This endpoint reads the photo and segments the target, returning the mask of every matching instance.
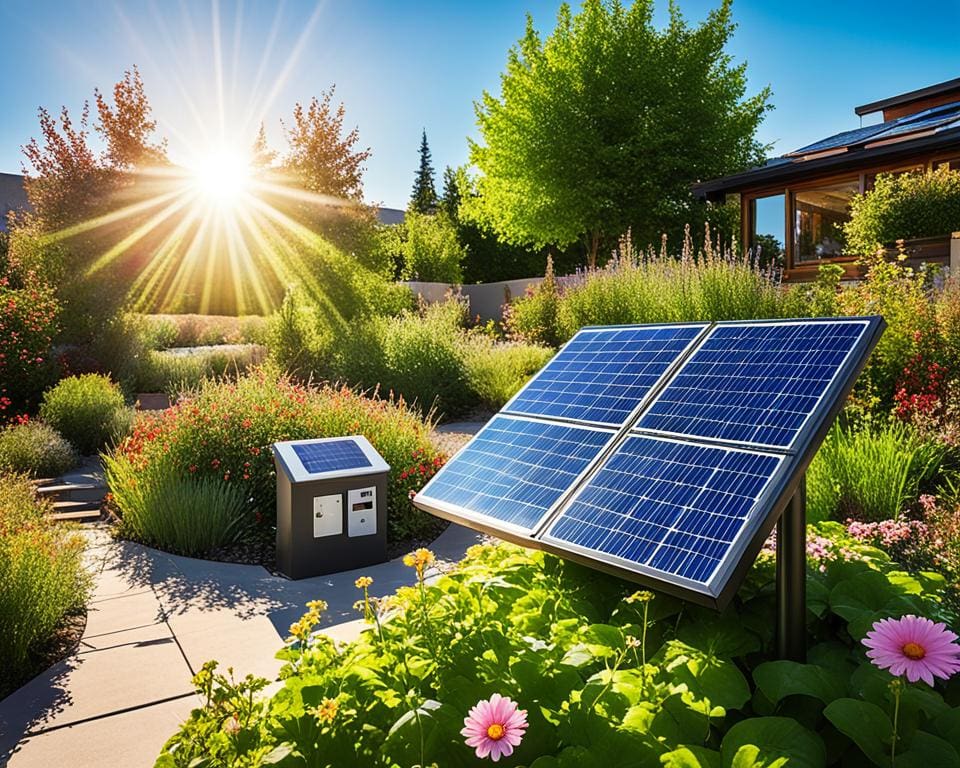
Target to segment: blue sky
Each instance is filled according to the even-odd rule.
[[[199,0],[70,1],[2,0],[0,12],[0,171],[19,172],[22,146],[37,130],[36,107],[79,109],[96,86],[107,90],[133,63],[139,66],[162,133],[170,139],[170,154],[176,162],[222,141],[245,145],[251,142],[262,116],[272,144],[281,144],[280,119],[289,115],[294,102],[307,100],[333,83],[347,107],[347,123],[360,129],[361,143],[373,149],[365,179],[366,198],[394,207],[405,207],[412,183],[421,128],[426,128],[438,176],[445,164],[458,165],[467,159],[466,136],[475,134],[473,103],[485,88],[496,91],[509,46],[522,34],[526,10],[543,33],[553,29],[557,0],[487,0],[473,3],[358,0],[351,2],[238,2]],[[883,0],[860,2],[734,0],[734,16],[740,26],[729,50],[737,60],[748,60],[751,91],[771,85],[774,107],[759,135],[779,153],[859,124],[853,106],[960,75],[954,31],[960,27],[960,0],[913,0],[906,14],[902,3]],[[716,2],[677,0],[690,21],[700,20]],[[658,20],[666,17],[666,2],[658,2]]]

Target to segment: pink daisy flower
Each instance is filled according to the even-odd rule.
[[[887,618],[874,623],[872,629],[862,642],[869,650],[866,655],[881,669],[888,669],[893,676],[905,675],[911,683],[921,679],[933,687],[935,676],[946,680],[960,670],[960,646],[955,642],[959,637],[945,627],[945,623],[936,623],[926,618],[910,615],[897,619]]]
[[[482,700],[475,705],[464,720],[464,727],[460,733],[466,738],[467,746],[475,748],[477,757],[482,759],[488,756],[495,762],[502,756],[509,756],[520,743],[528,726],[526,711],[518,709],[517,703],[496,693],[488,700]]]

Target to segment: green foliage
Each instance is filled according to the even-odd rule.
[[[117,431],[119,425],[124,423],[124,400],[122,392],[108,377],[94,374],[64,378],[56,386],[44,393],[40,409],[41,418],[59,432],[84,455],[93,455],[121,436]]]
[[[199,352],[182,354],[166,351],[148,351],[140,362],[134,389],[138,392],[162,392],[174,396],[198,387],[204,379],[234,379],[263,362],[265,355],[264,348],[252,345],[216,347]]]
[[[77,464],[78,459],[75,449],[54,429],[41,421],[27,421],[19,424],[11,424],[0,431],[0,472],[23,473],[36,478],[56,478]]]
[[[486,92],[475,106],[482,142],[471,142],[471,161],[481,170],[476,198],[463,201],[470,218],[487,225],[504,241],[542,246],[585,242],[589,266],[594,267],[601,245],[631,228],[640,243],[656,242],[663,231],[677,232],[701,212],[691,197],[690,184],[698,179],[722,176],[759,161],[763,149],[753,137],[767,108],[768,90],[747,98],[746,65],[734,66],[725,49],[735,26],[726,0],[697,27],[688,26],[676,4],[670,5],[669,23],[661,30],[653,25],[653,0],[637,0],[629,5],[587,0],[576,15],[565,2],[559,8],[555,30],[543,40],[529,16],[525,35],[509,52],[499,98]]]
[[[812,520],[847,520],[876,521],[899,518],[907,503],[917,498],[923,484],[936,476],[947,453],[945,445],[922,438],[902,422],[893,422],[880,426],[867,426],[856,431],[834,425],[811,464],[808,473],[808,507]]]
[[[50,358],[52,341],[58,329],[59,304],[50,285],[35,271],[8,256],[4,237],[4,249],[0,256],[0,423],[12,415],[31,410],[35,406],[40,394],[51,378]]]
[[[118,531],[125,537],[185,556],[203,556],[243,539],[254,522],[243,487],[212,477],[177,476],[159,472],[162,466],[152,465],[145,470],[136,470],[131,463],[108,456],[105,460],[105,475],[113,497],[113,501],[122,516]]]
[[[423,130],[419,153],[419,166],[415,179],[408,208],[412,212],[423,214],[432,214],[436,212],[438,204],[438,199],[434,182],[434,171],[425,130]]]
[[[851,219],[843,226],[848,248],[853,253],[868,255],[898,240],[948,235],[960,229],[960,173],[945,166],[931,172],[890,174],[882,173],[877,175],[873,190],[854,197],[851,203]]]
[[[161,350],[176,347],[184,347],[235,344],[262,344],[266,335],[269,318],[257,315],[251,315],[238,317],[219,315],[206,315],[192,314],[170,315],[144,315],[144,334],[148,349]]]
[[[667,256],[664,248],[660,254],[637,254],[628,240],[622,241],[619,253],[604,269],[586,272],[575,278],[565,278],[559,296],[553,284],[547,281],[529,295],[517,300],[511,307],[506,325],[512,337],[552,344],[565,341],[582,326],[630,323],[653,323],[797,316],[804,310],[797,294],[783,290],[774,277],[749,260],[715,252],[707,236],[704,252],[694,254],[689,232],[679,259]]]
[[[773,557],[762,555],[734,604],[721,616],[662,595],[633,593],[634,585],[551,556],[506,545],[473,547],[457,568],[386,598],[363,598],[370,625],[357,641],[344,647],[310,631],[320,618],[315,611],[291,629],[293,636],[282,651],[284,687],[258,708],[240,702],[241,688],[220,677],[218,699],[237,701],[236,709],[215,703],[198,708],[165,747],[156,765],[175,768],[206,760],[213,764],[348,766],[471,766],[478,761],[459,733],[468,709],[495,692],[514,699],[527,713],[529,727],[508,764],[536,768],[736,767],[793,765],[821,768],[844,752],[846,765],[866,765],[875,753],[886,753],[885,729],[853,728],[847,702],[876,707],[887,717],[891,707],[887,675],[867,662],[859,641],[876,618],[907,613],[938,616],[942,577],[898,573],[881,551],[855,543],[835,524],[810,530],[814,537],[831,537],[831,557],[809,560],[809,664],[774,662]],[[912,685],[901,701],[902,754],[936,745],[940,765],[954,765],[958,740],[954,724],[960,713],[949,691]],[[230,712],[235,711],[242,726],[223,736]],[[209,677],[197,685],[202,697],[208,698]]]
[[[466,384],[472,394],[479,400],[480,404],[492,410],[498,410],[538,371],[552,358],[554,352],[551,348],[520,342],[498,342],[479,333],[471,333],[464,337],[462,345]]]
[[[315,375],[326,377],[332,369],[335,338],[333,332],[325,323],[319,322],[320,317],[317,307],[306,301],[297,291],[288,291],[278,312],[271,317],[268,334],[268,346],[271,360],[287,373],[303,380],[308,380]]]
[[[423,214],[411,210],[407,212],[403,224],[395,226],[394,238],[392,247],[399,258],[401,279],[460,284],[463,278],[461,265],[467,251],[460,243],[454,222],[445,213]]]
[[[89,580],[83,566],[84,539],[67,527],[53,523],[49,516],[52,509],[50,503],[36,499],[33,487],[26,475],[4,474],[0,476],[0,654],[4,660],[0,668],[0,695],[4,695],[24,681],[23,677],[33,672],[32,654],[42,650],[43,644],[50,640],[66,615],[82,608],[89,590]]]
[[[257,370],[232,382],[204,380],[195,392],[160,414],[140,414],[134,430],[110,455],[111,478],[146,476],[164,481],[188,478],[215,478],[241,489],[243,497],[249,501],[241,516],[269,526],[276,517],[276,476],[270,446],[277,441],[357,434],[364,434],[392,467],[388,493],[388,534],[395,539],[433,528],[433,519],[412,507],[407,493],[418,489],[442,463],[429,439],[431,425],[401,402],[364,397],[346,389],[303,387],[269,370]]]

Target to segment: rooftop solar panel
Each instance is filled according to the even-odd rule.
[[[709,583],[735,544],[739,544],[749,518],[756,515],[758,501],[783,463],[783,456],[641,436],[629,436],[556,517],[544,539],[565,546],[571,546],[583,552],[601,553],[664,578],[676,577],[704,585]]]
[[[637,326],[582,329],[504,408],[504,412],[614,426],[623,425],[665,373],[708,325],[702,323],[670,326]]]
[[[638,420],[638,428],[661,433],[789,449],[868,329],[868,320],[832,320],[749,324],[718,324]]]
[[[357,442],[351,439],[329,440],[292,445],[294,452],[306,471],[311,474],[321,474],[333,471],[357,469],[373,466]]]
[[[573,485],[614,435],[612,431],[496,415],[417,495],[417,501],[437,508],[462,510],[468,515],[506,524],[518,529],[531,530]]]

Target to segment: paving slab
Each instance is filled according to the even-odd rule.
[[[153,765],[163,745],[200,702],[194,695],[122,713],[106,719],[94,720],[46,732],[26,738],[9,760],[7,768],[147,768]],[[3,759],[0,752],[0,766]]]
[[[84,635],[97,635],[130,629],[160,622],[164,619],[162,607],[154,592],[149,587],[138,590],[131,590],[127,593],[95,599],[88,604],[87,621]]]

